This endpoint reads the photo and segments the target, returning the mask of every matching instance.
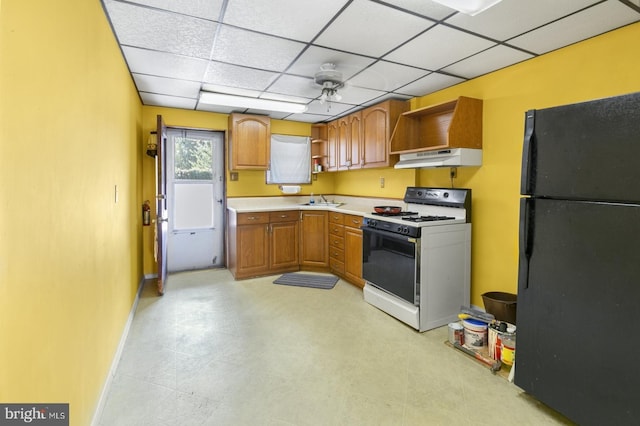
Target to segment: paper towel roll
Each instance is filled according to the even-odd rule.
[[[279,187],[282,193],[287,194],[297,194],[300,192],[301,188],[300,186],[289,186],[283,185]]]

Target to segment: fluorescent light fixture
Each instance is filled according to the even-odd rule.
[[[484,11],[500,2],[502,0],[433,0],[435,2],[469,15],[474,16]]]
[[[304,113],[307,109],[307,105],[296,103],[285,102],[273,100],[247,97],[224,94],[220,93],[206,92],[200,92],[200,102],[207,104],[214,105],[245,108],[294,113]]]

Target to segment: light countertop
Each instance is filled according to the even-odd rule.
[[[325,195],[325,198],[332,203],[341,203],[341,206],[328,206],[320,204],[323,201],[318,194],[314,198],[316,205],[304,205],[309,202],[309,195],[301,195],[299,196],[269,197],[253,197],[231,198],[227,198],[227,209],[237,213],[267,211],[290,210],[325,210],[363,216],[370,214],[373,210],[374,206],[397,206],[405,209],[406,205],[402,200],[392,199],[341,196],[337,195]]]

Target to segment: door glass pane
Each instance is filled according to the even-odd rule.
[[[174,179],[179,180],[213,180],[212,161],[212,139],[203,139],[192,137],[175,137]]]
[[[174,219],[174,230],[213,228],[214,221],[213,212],[213,184],[209,183],[204,184],[194,183],[176,183],[174,187],[175,188]]]

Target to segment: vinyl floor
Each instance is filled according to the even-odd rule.
[[[168,426],[197,425],[402,425],[555,425],[571,423],[523,392],[519,388],[447,344],[447,326],[421,334],[365,302],[360,289],[342,280],[331,290],[274,285],[275,276],[237,281],[224,269],[175,273],[168,278],[165,296],[157,297],[153,280],[145,283],[125,345],[98,421],[99,426],[141,425]]]

